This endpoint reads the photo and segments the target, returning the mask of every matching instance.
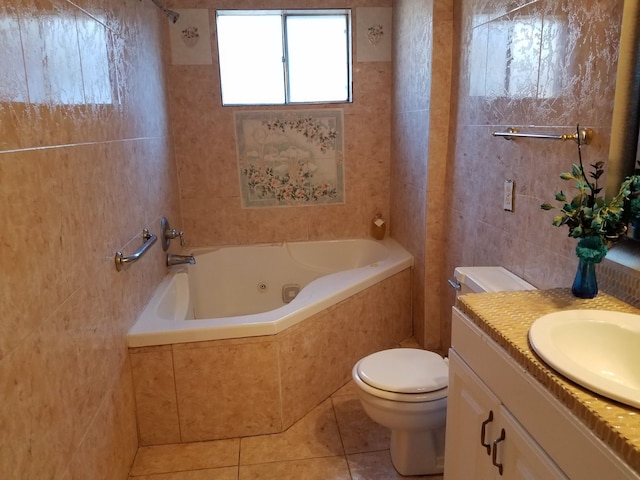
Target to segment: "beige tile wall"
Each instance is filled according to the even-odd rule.
[[[410,291],[411,273],[408,269],[322,312],[313,316],[275,336],[211,341],[129,349],[133,371],[140,443],[146,445],[198,441],[282,432],[326,399],[349,379],[353,365],[361,358],[370,353],[395,346],[411,333]]]
[[[455,148],[449,171],[449,211],[447,272],[457,265],[503,265],[539,288],[570,287],[577,267],[575,240],[567,238],[567,230],[551,226],[553,213],[540,210],[540,203],[554,201],[555,192],[563,189],[569,193],[574,186],[558,178],[561,172],[570,171],[572,164],[578,162],[576,143],[545,140],[520,140],[512,142],[490,136],[491,132],[514,126],[526,131],[559,133],[574,132],[577,122],[596,131],[593,143],[583,148],[584,165],[607,159],[616,75],[618,39],[623,0],[580,2],[542,0],[506,8],[503,1],[465,0],[457,13],[460,26],[459,87],[456,94]],[[505,77],[491,81],[492,59],[505,54],[499,47],[503,33],[513,28],[528,32],[533,48],[525,49],[519,61],[531,72],[530,80],[505,89]],[[502,188],[505,178],[515,181],[515,212],[502,210]],[[486,38],[486,49],[471,49],[473,35]],[[481,93],[471,94],[471,84],[485,78]],[[547,97],[541,94],[544,88],[555,84],[558,88],[554,95]],[[553,54],[539,46],[553,45]],[[442,341],[447,345],[449,333],[445,333]],[[445,310],[453,301],[450,295]]]
[[[394,98],[391,170],[391,201],[392,235],[410,250],[415,259],[414,284],[425,287],[413,289],[413,321],[414,337],[426,348],[440,351],[440,331],[443,318],[438,305],[445,285],[442,281],[444,264],[442,255],[446,249],[445,217],[447,206],[445,177],[449,152],[449,132],[453,42],[453,2],[438,0],[404,0],[394,3],[394,26],[396,33],[394,47]]]
[[[580,2],[543,0],[510,3],[499,0],[465,0],[456,3],[439,0],[403,0],[394,3],[395,46],[393,131],[391,173],[391,233],[416,256],[416,284],[425,286],[413,294],[415,337],[428,348],[448,348],[450,310],[455,293],[445,285],[456,265],[502,265],[539,287],[570,286],[578,264],[574,252],[575,242],[567,238],[567,232],[551,226],[551,214],[538,209],[541,202],[553,200],[556,190],[571,188],[557,176],[577,161],[576,144],[536,140],[506,141],[492,137],[490,132],[515,126],[536,132],[566,133],[574,131],[577,123],[596,130],[594,142],[583,150],[585,164],[607,159],[617,60],[617,50],[622,0]],[[508,55],[499,49],[505,31],[531,27],[531,48],[519,52],[524,70],[529,73],[529,81],[506,90],[507,74],[496,75],[495,61]],[[515,180],[515,212],[505,212],[502,207],[502,189],[505,178]],[[549,85],[559,85],[558,92],[548,99],[539,93]],[[485,39],[480,49],[472,45],[473,36]],[[551,53],[539,46],[553,45],[556,36],[558,40]]]
[[[154,7],[136,0],[114,2],[50,0],[4,0],[0,5],[0,225],[0,306],[0,479],[125,479],[137,447],[131,372],[125,344],[125,333],[166,269],[158,246],[129,271],[117,273],[114,267],[114,251],[133,252],[141,243],[141,231],[146,225],[158,234],[160,215],[168,214],[179,224],[174,166],[168,132],[161,46],[162,21]]]

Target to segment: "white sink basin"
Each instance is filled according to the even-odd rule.
[[[533,323],[529,331],[529,341],[534,351],[552,368],[575,382],[592,391],[625,404],[640,408],[640,315],[600,310],[565,310],[542,316]]]

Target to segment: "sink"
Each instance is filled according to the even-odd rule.
[[[606,397],[640,409],[640,315],[602,310],[564,310],[540,317],[532,325],[529,331],[529,341],[533,350],[553,369],[582,386]]]

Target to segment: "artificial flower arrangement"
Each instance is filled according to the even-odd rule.
[[[574,295],[581,298],[594,298],[598,292],[595,274],[595,265],[603,260],[609,248],[618,241],[627,238],[628,224],[640,224],[640,174],[635,174],[628,177],[621,183],[618,193],[611,198],[607,199],[599,195],[602,190],[598,182],[603,173],[604,162],[600,161],[591,165],[592,171],[587,174],[583,165],[580,142],[578,142],[579,165],[573,164],[571,172],[559,175],[564,180],[574,180],[577,193],[570,201],[563,191],[556,193],[555,199],[562,204],[559,215],[554,218],[552,224],[558,227],[566,224],[569,229],[569,236],[579,240],[575,251],[580,261],[572,290]],[[556,208],[548,203],[543,203],[541,207],[544,211]]]

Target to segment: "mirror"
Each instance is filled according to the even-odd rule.
[[[614,196],[618,191],[620,183],[638,167],[636,163],[640,123],[640,2],[633,0],[625,0],[624,6],[620,42],[614,105],[608,167],[607,166],[606,192],[608,197]]]

